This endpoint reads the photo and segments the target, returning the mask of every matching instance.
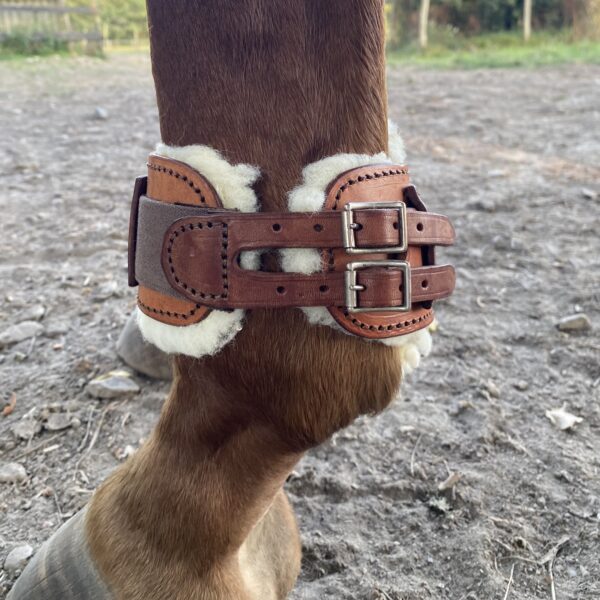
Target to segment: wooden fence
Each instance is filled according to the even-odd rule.
[[[102,29],[97,10],[94,5],[88,6],[69,6],[62,0],[44,0],[21,2],[4,2],[0,0],[0,41],[10,36],[22,35],[33,41],[48,39],[56,40],[70,44],[80,43],[85,45],[87,50],[96,52],[102,49],[103,41]]]

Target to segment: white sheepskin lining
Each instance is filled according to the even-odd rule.
[[[289,193],[288,200],[289,210],[293,212],[316,212],[322,209],[326,200],[326,190],[329,185],[339,174],[352,169],[371,164],[404,164],[406,159],[403,141],[395,124],[389,120],[389,155],[383,152],[376,155],[340,154],[325,158],[309,165],[303,171],[303,182]],[[429,330],[424,329],[407,335],[379,340],[375,342],[397,347],[399,352],[403,371],[407,375],[418,367],[422,356],[427,356],[431,350],[432,342]],[[281,263],[284,271],[308,274],[317,272],[322,269],[320,252],[314,249],[287,249],[281,251]],[[328,326],[348,334],[335,320],[325,307],[302,308],[309,322],[314,325]]]
[[[218,353],[242,329],[245,311],[237,309],[231,312],[212,310],[205,319],[198,323],[181,327],[165,324],[153,319],[137,308],[137,321],[143,337],[163,351],[170,354],[183,354],[197,358]],[[217,192],[225,208],[230,209],[237,209],[243,212],[257,212],[259,207],[257,198],[252,186],[261,174],[258,168],[244,164],[232,165],[217,151],[207,146],[195,145],[183,147],[174,147],[158,144],[156,152],[160,155],[186,163],[208,179]],[[243,268],[253,270],[258,269],[261,255],[257,252],[242,253],[241,264]]]

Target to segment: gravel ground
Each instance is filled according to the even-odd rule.
[[[459,267],[457,295],[441,306],[433,354],[406,383],[398,401],[379,418],[362,420],[305,458],[287,485],[301,524],[305,549],[302,576],[293,599],[437,600],[552,599],[591,600],[600,598],[600,241],[600,67],[580,66],[529,70],[424,71],[394,68],[389,75],[391,112],[404,132],[415,182],[431,208],[451,214],[461,237],[457,246],[445,254]],[[124,400],[95,400],[84,387],[95,376],[121,367],[114,345],[135,300],[126,286],[125,252],[128,203],[133,178],[144,171],[145,156],[159,137],[148,58],[131,54],[104,61],[82,58],[0,63],[0,205],[3,214],[0,241],[0,411],[0,478],[17,482],[0,483],[0,567],[11,550],[27,543],[34,549],[85,503],[104,477],[139,446],[156,420],[167,386],[136,375],[141,394]],[[565,406],[575,425],[565,431],[552,424],[545,412]],[[15,570],[0,570],[0,598],[11,586]],[[559,331],[559,320],[577,314],[578,331]]]

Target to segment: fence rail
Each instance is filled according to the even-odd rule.
[[[100,19],[95,5],[92,0],[88,6],[66,6],[64,0],[29,1],[24,3],[10,2],[4,2],[0,1],[0,43],[8,40],[13,36],[17,35],[35,44],[50,39],[69,44],[85,43],[87,50],[96,52],[102,49],[104,40]]]
[[[0,12],[43,13],[66,14],[96,15],[97,11],[91,7],[73,7],[61,5],[27,4],[7,3],[9,4],[0,4]]]
[[[96,42],[101,43],[104,39],[102,33],[98,31],[84,32],[71,31],[69,32],[52,32],[52,38],[62,42],[70,43],[81,42]],[[32,33],[27,36],[31,41],[36,42],[42,41],[48,38],[48,34],[42,33]],[[11,37],[11,33],[0,32],[0,42]]]

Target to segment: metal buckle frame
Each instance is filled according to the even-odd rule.
[[[411,282],[411,270],[408,262],[399,260],[382,260],[380,261],[372,261],[352,262],[347,264],[347,269],[345,273],[345,286],[346,308],[349,313],[384,312],[406,312],[410,311],[412,305]],[[363,291],[365,287],[358,284],[357,275],[357,271],[372,267],[387,267],[399,269],[403,272],[403,303],[401,306],[366,308],[360,308],[359,303],[358,292]]]
[[[405,253],[408,249],[407,210],[406,203],[400,201],[396,202],[351,202],[345,205],[342,214],[342,223],[344,247],[348,254],[384,253],[392,254],[397,253]],[[400,245],[395,247],[373,248],[362,248],[357,246],[355,232],[359,225],[354,220],[354,212],[358,210],[366,210],[368,209],[397,209],[399,214],[398,217],[398,228]]]

